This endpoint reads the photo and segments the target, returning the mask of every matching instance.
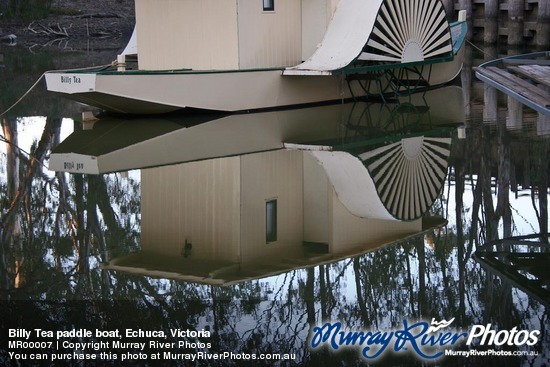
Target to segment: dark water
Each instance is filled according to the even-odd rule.
[[[74,129],[80,129],[80,106],[43,92],[43,85],[15,109],[2,118],[3,136],[21,149],[3,143],[0,159],[1,241],[0,266],[2,343],[0,361],[4,365],[155,365],[154,355],[160,352],[161,365],[316,366],[361,365],[472,365],[541,366],[549,364],[550,345],[547,283],[534,281],[535,290],[527,291],[508,277],[482,267],[472,254],[484,244],[504,237],[548,233],[549,127],[535,115],[526,111],[521,125],[506,118],[507,102],[500,95],[495,106],[485,103],[483,85],[476,81],[469,66],[461,76],[466,139],[454,138],[445,183],[428,214],[445,218],[448,225],[356,256],[304,266],[271,276],[249,277],[224,286],[148,276],[104,269],[101,264],[141,249],[141,174],[138,169],[125,174],[84,175],[52,172],[47,169],[50,152]],[[445,356],[435,360],[420,358],[413,341],[401,346],[397,334],[381,356],[365,362],[360,353],[373,354],[363,347],[309,348],[312,327],[338,322],[351,331],[391,332],[406,329],[409,324],[453,319],[452,333],[472,332],[477,324],[498,331],[540,331],[534,345],[480,345],[480,338],[467,347],[462,339],[451,348],[458,351],[525,354],[510,356],[495,355]],[[24,49],[3,49],[5,66],[0,71],[0,110],[4,110],[46,70],[70,66],[85,66],[88,59],[99,65],[108,59],[109,52],[69,52],[46,48],[35,55]],[[119,340],[115,337],[96,338],[96,330],[119,330],[166,331],[166,338],[148,335],[120,340],[146,343],[142,352],[137,345],[119,349],[90,345],[83,349],[73,345],[57,349],[55,336],[36,337],[35,329],[50,331],[88,329],[94,336],[74,336],[60,340],[86,342]],[[34,350],[9,348],[8,340],[25,340],[8,334],[9,329],[33,330],[30,341],[54,342]],[[166,359],[165,353],[208,353],[235,352],[233,359],[209,360]],[[51,362],[51,353],[93,354],[100,360],[83,362],[61,356],[59,361]],[[281,361],[248,359],[267,353],[290,354],[291,360]],[[538,273],[525,264],[518,272],[535,279],[549,276],[544,266]],[[149,340],[176,343],[172,348],[151,348]],[[196,335],[170,335],[172,329],[201,331]],[[29,353],[46,353],[48,360],[36,362]],[[120,362],[124,353],[132,352],[133,361]],[[25,354],[19,361],[10,352]],[[438,351],[419,348],[431,356]],[[372,104],[370,111],[383,108]],[[449,340],[443,349],[451,349]]]

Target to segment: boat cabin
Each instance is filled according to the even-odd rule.
[[[156,1],[136,0],[136,22],[137,48],[139,52],[139,69],[146,70],[186,69],[199,70],[244,70],[262,68],[283,68],[297,66],[287,75],[311,75],[304,71],[334,71],[355,63],[354,68],[379,63],[439,62],[453,59],[453,48],[449,26],[442,3],[438,0],[415,1],[411,0],[253,0],[239,1],[205,0]]]
[[[203,70],[225,70],[278,67],[295,65],[310,56],[321,41],[338,1],[334,0],[257,0],[235,1],[211,0],[160,0],[156,1],[136,0],[136,24],[140,69],[176,69],[185,68]]]
[[[251,0],[243,1],[204,0],[156,1],[136,0],[136,28],[128,46],[117,58],[116,70],[78,70],[45,73],[48,90],[62,94],[69,98],[113,112],[129,114],[159,114],[181,110],[239,112],[281,108],[374,97],[383,99],[387,96],[395,97],[449,82],[457,76],[462,67],[462,47],[466,29],[465,21],[449,24],[441,0]],[[138,55],[138,66],[128,69],[125,61],[129,55]]]

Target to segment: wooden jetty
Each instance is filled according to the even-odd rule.
[[[543,233],[534,235],[507,238],[485,244],[476,251],[474,258],[488,271],[510,281],[513,286],[520,289],[545,305],[550,307],[550,278],[548,270],[548,264],[550,260],[550,254],[543,249],[548,246],[548,233]]]
[[[550,116],[550,51],[547,51],[508,57],[486,62],[475,69],[477,78],[489,85],[503,92],[514,99],[528,106],[546,116]]]
[[[509,46],[519,46],[528,45],[539,50],[549,49],[550,45],[550,1],[546,0],[443,0],[448,18],[453,18],[456,12],[466,10],[470,28],[469,38],[489,44],[505,40]]]

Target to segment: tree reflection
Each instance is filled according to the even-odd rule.
[[[208,286],[101,270],[99,263],[139,249],[140,221],[139,177],[114,174],[98,176],[47,174],[42,164],[59,140],[61,119],[47,118],[40,140],[31,149],[32,159],[7,145],[2,196],[0,263],[3,327],[21,327],[54,330],[70,327],[107,330],[139,326],[145,330],[210,329],[213,337],[200,339],[186,338],[190,342],[212,343],[211,350],[256,353],[294,353],[302,366],[364,365],[358,351],[352,348],[334,354],[325,348],[312,351],[306,347],[311,328],[327,321],[340,321],[349,328],[364,330],[388,330],[402,325],[403,320],[456,319],[454,326],[466,329],[475,324],[491,323],[501,328],[546,329],[550,326],[545,310],[537,302],[518,293],[509,283],[482,270],[471,258],[472,251],[485,241],[514,233],[517,217],[509,202],[518,182],[519,161],[528,161],[528,187],[531,203],[536,209],[538,230],[546,233],[548,226],[548,181],[547,140],[517,141],[502,127],[472,126],[469,138],[458,145],[453,157],[450,183],[432,210],[433,214],[445,214],[450,198],[454,197],[454,220],[446,228],[347,260],[293,271],[269,279],[247,281],[228,287]],[[423,364],[409,355],[391,355],[379,363],[396,365]],[[503,362],[479,358],[447,360],[452,365],[489,365]],[[3,120],[4,137],[17,144],[17,121]],[[550,348],[547,334],[537,347],[542,354]],[[7,353],[4,347],[0,352],[0,361],[8,362]],[[548,362],[548,356],[542,356],[527,363]],[[196,343],[184,350],[203,350]],[[521,148],[527,155],[520,157],[513,153]],[[506,363],[520,363],[513,358]],[[212,365],[204,361],[197,365]]]

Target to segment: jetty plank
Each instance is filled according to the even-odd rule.
[[[542,89],[537,87],[525,80],[497,67],[489,67],[485,68],[477,68],[476,71],[482,74],[507,88],[511,91],[531,100],[536,103],[542,106],[549,107],[550,105],[550,94]]]
[[[537,82],[546,86],[550,86],[550,66],[534,65],[522,65],[517,68],[522,71],[526,71],[522,74]]]
[[[532,59],[511,58],[509,59],[504,59],[501,61],[505,64],[528,65],[550,65],[550,60]]]

